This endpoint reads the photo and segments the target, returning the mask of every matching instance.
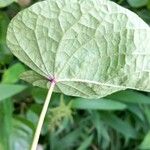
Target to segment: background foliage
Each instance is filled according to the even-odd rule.
[[[71,150],[75,149],[80,150],[136,150],[138,149],[143,150],[150,150],[150,94],[141,92],[139,91],[127,90],[125,91],[119,92],[101,99],[95,100],[88,100],[80,98],[71,97],[54,93],[52,97],[51,105],[50,105],[42,131],[40,140],[39,149],[52,150]],[[15,14],[31,4],[36,2],[36,0],[0,0],[0,80],[0,150],[28,150],[31,143],[38,119],[47,91],[48,90],[34,87],[20,80],[19,77],[21,73],[28,69],[28,68],[19,62],[10,52],[6,45],[6,33],[8,24]],[[135,12],[149,24],[150,22],[150,0],[114,0],[119,4]]]

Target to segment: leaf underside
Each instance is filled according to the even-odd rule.
[[[78,96],[86,98],[100,98],[115,92],[129,88],[147,91],[150,91],[150,34],[149,26],[134,13],[114,3],[107,0],[47,0],[45,1],[39,2],[20,12],[11,22],[8,29],[7,40],[8,45],[14,55],[31,68],[33,70],[27,72],[22,75],[22,79],[41,87],[49,88],[50,85],[49,78],[54,78],[57,82],[55,91],[74,96]]]

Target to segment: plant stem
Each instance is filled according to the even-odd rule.
[[[53,82],[52,81],[51,86],[48,92],[44,105],[42,109],[38,123],[34,137],[31,148],[31,150],[36,150],[38,142],[42,127],[44,120],[48,107],[48,105],[49,105],[52,93],[55,86],[55,82]]]

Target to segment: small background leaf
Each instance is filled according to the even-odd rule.
[[[83,150],[88,149],[88,148],[91,144],[94,137],[92,134],[91,136],[87,137],[83,143],[81,143],[80,147],[76,150]]]
[[[75,98],[77,99],[73,99],[71,103],[72,108],[81,109],[86,109],[101,110],[122,110],[126,108],[126,105],[122,103],[114,101],[112,101],[109,99],[95,99],[89,100],[81,98]]]
[[[32,143],[33,133],[34,129],[31,123],[25,119],[23,118],[16,118],[14,119],[13,120],[13,127],[12,132],[10,138],[11,138],[10,143],[11,150],[28,150],[30,149],[31,141]]]
[[[0,84],[0,101],[6,99],[19,93],[25,89],[26,89],[26,86],[22,85],[18,85],[4,84]]]
[[[150,149],[150,130],[145,137],[143,141],[139,147],[140,150],[146,150]]]
[[[0,0],[0,8],[6,7],[7,6],[14,2],[18,1],[16,0]]]
[[[126,137],[129,138],[136,138],[137,134],[136,130],[127,122],[125,122],[119,118],[112,114],[108,113],[105,113],[102,115],[101,116],[109,126],[121,133]]]
[[[131,7],[135,7],[136,8],[140,7],[145,6],[148,4],[148,0],[127,0]]]
[[[20,77],[21,76],[19,75],[25,71],[25,67],[20,63],[17,63],[15,64],[5,71],[2,78],[3,83],[17,83],[15,82],[19,81]]]
[[[129,91],[123,91],[115,93],[109,96],[107,96],[108,99],[117,100],[121,102],[131,103],[138,104],[150,104],[150,97],[145,96],[145,95],[135,91],[127,90]]]

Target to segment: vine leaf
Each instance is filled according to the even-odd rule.
[[[106,0],[48,0],[39,2],[20,12],[11,22],[8,29],[7,38],[7,43],[13,54],[17,57],[24,63],[32,69],[32,71],[25,72],[22,78],[38,86],[49,88],[50,84],[49,80],[56,80],[56,85],[55,90],[68,95],[84,97],[85,98],[99,98],[108,95],[117,91],[123,90],[128,88],[146,91],[150,91],[150,30],[149,26],[134,13],[110,1]]]

